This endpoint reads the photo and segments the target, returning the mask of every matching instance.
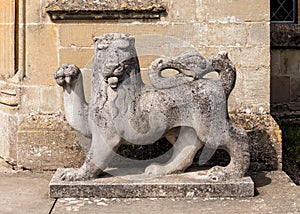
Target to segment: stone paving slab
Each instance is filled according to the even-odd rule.
[[[161,213],[165,214],[218,213],[226,214],[239,213],[247,214],[250,213],[280,213],[278,214],[288,213],[295,214],[300,213],[300,186],[295,185],[284,172],[279,171],[269,172],[251,173],[250,175],[255,184],[256,192],[254,197],[246,198],[218,197],[204,197],[200,198],[196,197],[188,199],[178,198],[172,198],[168,199],[164,198],[159,199],[155,198],[140,199],[94,198],[63,198],[56,200],[49,198],[49,182],[53,174],[52,172],[37,173],[23,172],[16,173],[12,171],[9,173],[0,172],[0,213],[47,213],[51,214],[86,213],[91,214],[95,213],[138,214],[157,214]],[[54,206],[52,211],[51,206]]]
[[[85,197],[116,198],[165,198],[176,197],[181,198],[190,197],[218,196],[231,197],[252,197],[254,194],[254,184],[250,177],[246,177],[239,179],[232,180],[221,182],[211,180],[201,174],[204,172],[191,172],[175,175],[170,175],[158,177],[146,177],[142,175],[116,176],[112,176],[89,180],[87,181],[62,181],[60,178],[65,169],[60,168],[55,173],[50,183],[50,197],[56,198]]]
[[[180,198],[165,198],[123,199],[113,198],[109,199],[103,198],[62,198],[58,200],[53,210],[52,214],[71,213],[93,213],[144,214],[167,214],[216,213],[228,214],[237,213],[241,213],[245,214],[252,213],[288,213],[295,214],[300,213],[300,186],[295,185],[284,172],[277,171],[273,172],[250,174],[256,185],[256,193],[255,197],[245,198],[219,197],[207,197],[186,199]]]
[[[53,174],[52,172],[44,173],[19,172],[10,173],[6,173],[0,172],[0,213],[26,214],[33,213],[43,213],[47,214],[51,209],[53,205],[55,200],[49,197],[49,191],[48,186],[50,178]]]

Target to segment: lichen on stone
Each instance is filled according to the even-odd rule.
[[[166,9],[164,2],[161,0],[150,0],[146,1],[142,0],[50,0],[46,6],[46,11],[152,11],[156,12],[165,11]]]

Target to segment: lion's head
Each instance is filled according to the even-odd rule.
[[[94,38],[95,53],[94,62],[94,72],[101,75],[105,82],[112,88],[117,88],[120,83],[125,79],[130,77],[132,85],[132,81],[136,82],[137,75],[140,73],[136,50],[135,49],[135,41],[134,37],[124,34],[113,33],[111,34],[106,34],[99,37]]]

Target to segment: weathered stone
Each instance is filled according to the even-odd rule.
[[[230,114],[230,116],[234,122],[245,129],[249,138],[249,148],[251,160],[249,169],[253,171],[272,170],[282,170],[282,138],[281,131],[279,126],[270,114],[266,114],[262,112],[261,114],[249,113],[250,114],[241,113],[234,113]]]
[[[25,117],[19,126],[17,133],[17,138],[18,166],[38,171],[45,170],[53,170],[67,165],[71,167],[77,167],[81,164],[84,154],[83,150],[77,142],[76,132],[72,130],[63,117],[59,116],[35,115]]]
[[[248,148],[248,138],[243,129],[239,128],[229,119],[227,107],[227,100],[235,84],[236,76],[236,69],[224,51],[207,59],[194,51],[187,52],[177,57],[165,57],[156,59],[149,68],[149,76],[152,86],[145,86],[140,75],[140,69],[136,51],[134,46],[135,42],[134,38],[125,34],[111,33],[94,38],[95,50],[93,64],[91,101],[87,104],[85,99],[82,82],[82,74],[78,67],[72,64],[66,64],[59,67],[54,76],[58,85],[62,86],[64,90],[64,104],[66,117],[71,126],[93,140],[84,164],[78,169],[68,169],[62,173],[61,178],[68,181],[85,180],[97,177],[102,172],[106,169],[116,149],[125,141],[139,145],[151,144],[163,137],[167,138],[173,145],[173,153],[170,159],[162,165],[153,163],[145,168],[145,175],[158,176],[181,172],[188,168],[192,163],[196,153],[204,144],[211,149],[223,149],[229,152],[231,160],[229,165],[225,167],[215,166],[208,171],[208,178],[216,181],[242,178],[248,168],[250,159]],[[214,153],[204,147],[202,154],[199,158],[199,163],[204,164]],[[177,70],[179,74],[167,77],[162,77],[162,71],[169,68]],[[218,72],[220,76],[215,80],[202,78],[209,72]]]
[[[209,24],[207,34],[208,32],[208,44],[211,46],[219,46],[223,45],[230,46],[245,46],[247,39],[247,28],[248,27],[243,24],[238,24],[234,23],[223,25],[218,24],[214,23],[216,24]],[[235,35],[239,35],[238,37]]]
[[[2,110],[0,110],[0,122],[1,120],[0,133],[1,137],[0,142],[0,156],[6,159],[7,160],[13,160],[13,161],[17,160],[17,147],[15,143],[13,142],[17,142],[17,136],[16,136],[18,120],[17,116],[14,114],[9,114]]]
[[[2,90],[12,89],[17,91],[16,96],[3,97],[2,101],[9,103],[16,98],[19,104],[14,107],[0,104],[1,130],[1,156],[17,159],[16,153],[18,142],[16,134],[24,117],[34,114],[62,114],[62,102],[60,90],[54,89],[53,71],[59,64],[67,62],[76,62],[80,68],[84,67],[87,59],[93,54],[81,50],[91,49],[93,44],[92,38],[96,35],[112,32],[127,33],[136,36],[136,47],[141,66],[143,79],[149,85],[150,81],[146,70],[154,59],[162,55],[170,57],[177,56],[184,52],[192,49],[200,52],[206,57],[223,50],[227,50],[237,69],[237,80],[235,88],[229,99],[229,110],[244,109],[251,107],[252,112],[256,111],[253,107],[256,103],[254,98],[259,96],[259,101],[264,103],[264,110],[268,113],[269,97],[263,94],[269,93],[267,89],[270,73],[266,72],[270,64],[269,59],[270,43],[268,30],[270,1],[253,0],[248,4],[240,0],[204,1],[189,1],[166,0],[167,15],[158,19],[131,20],[125,19],[95,21],[91,20],[72,20],[53,22],[46,11],[46,5],[52,1],[44,0],[20,1],[17,5],[15,0],[2,0],[0,6],[0,53],[1,57],[6,60],[0,60],[0,77],[9,87],[0,87]],[[297,51],[289,49],[290,53],[281,56],[290,60],[282,60],[282,66],[287,63],[292,65],[282,71],[282,75],[297,75],[297,60],[298,56]],[[296,109],[292,112],[281,112],[294,118],[299,102],[283,103],[280,109]],[[89,73],[82,69],[86,97],[89,98]],[[248,91],[247,80],[257,78],[261,81],[250,81],[258,89],[262,88],[263,90]],[[21,82],[16,84],[15,79],[13,84],[11,79],[18,70]],[[66,147],[65,156],[73,157],[72,147]],[[257,154],[268,157],[270,151],[265,151]],[[38,166],[49,165],[43,158]],[[39,127],[33,125],[32,129],[39,133]],[[142,4],[148,4],[155,1],[141,1]],[[229,38],[222,37],[220,32],[224,32]],[[14,122],[8,121],[7,116],[14,118]],[[67,5],[78,1],[65,1]],[[131,152],[141,153],[141,151],[137,149]],[[94,5],[97,1],[88,1]],[[232,30],[238,26],[236,33]],[[13,56],[14,51],[19,55]],[[57,98],[49,100],[51,96]],[[70,135],[68,130],[65,135]],[[34,135],[38,138],[42,135]],[[37,150],[39,145],[35,144]],[[125,154],[128,150],[121,152]],[[209,39],[211,35],[213,39]],[[287,42],[291,42],[283,38]],[[237,40],[239,44],[235,44]]]
[[[197,17],[199,21],[207,21],[224,23],[237,22],[269,22],[270,18],[270,2],[268,1],[253,0],[253,1],[246,3],[243,1],[221,0],[223,1],[197,1],[198,5],[197,10]]]
[[[83,10],[88,11],[92,10],[101,11],[101,10],[106,11],[112,11],[117,10],[126,11],[130,10],[145,11],[150,10],[157,11],[161,11],[161,10],[165,11],[165,6],[163,2],[164,1],[158,0],[140,1],[136,0],[122,0],[124,1],[118,0],[109,1],[105,0],[99,0],[95,1],[91,0],[78,0],[72,1],[58,0],[51,0],[45,8],[49,11],[64,11],[62,10],[69,11],[78,11]]]
[[[84,68],[87,65],[92,63],[89,62],[92,62],[93,58],[93,49],[82,49],[78,48],[78,49],[71,48],[69,49],[62,49],[59,51],[60,55],[60,63],[65,64],[69,64],[73,61],[75,61],[79,64],[77,64],[80,68]]]
[[[299,31],[299,25],[297,24],[288,24],[290,25],[282,24],[271,24],[271,46],[276,47],[299,47],[300,43],[299,41],[300,36]]]
[[[5,79],[11,77],[13,77],[15,72],[15,67],[14,56],[15,58],[14,48],[11,44],[15,43],[14,42],[14,33],[15,28],[14,24],[10,23],[9,24],[5,23],[5,24],[0,23],[0,50],[5,50],[5,53],[1,54],[0,57],[0,79]],[[0,12],[4,12],[3,18],[4,17],[8,16],[6,12],[0,10]],[[6,20],[9,21],[11,20]]]
[[[84,0],[69,1],[58,0],[49,2],[46,7],[46,11],[50,14],[51,18],[55,20],[68,19],[76,19],[74,20],[83,19],[120,19],[118,18],[132,19],[159,18],[161,14],[166,12],[166,8],[164,4],[161,0],[142,1],[122,0],[124,1],[116,0],[112,1],[100,0],[95,1],[91,0]]]
[[[277,103],[289,103],[290,101],[290,77],[286,76],[272,76],[271,79],[271,84],[272,82],[271,89],[271,99],[272,103],[276,104]]]
[[[250,197],[254,196],[254,183],[250,177],[246,177],[223,182],[213,181],[200,174],[197,172],[192,172],[176,175],[170,175],[157,178],[153,178],[141,177],[137,175],[113,177],[108,177],[86,181],[78,181],[74,182],[64,181],[60,180],[65,169],[58,169],[50,182],[50,197],[57,198],[71,198],[75,197],[80,198],[94,197],[105,198],[184,198],[207,197]]]
[[[170,7],[168,11],[170,12],[169,17],[166,18],[169,20],[183,21],[188,20],[195,20],[196,18],[196,1],[192,0],[186,0],[184,1],[170,1],[169,7]]]
[[[268,22],[264,22],[266,23],[262,23],[258,24],[258,23],[248,25],[249,31],[247,41],[247,45],[258,46],[263,46],[269,43],[270,39],[270,35],[265,33],[270,31],[270,26]],[[262,36],[263,35],[265,36]]]
[[[287,122],[294,122],[298,121],[300,109],[299,82],[300,75],[299,74],[299,60],[300,54],[299,50],[292,48],[288,48],[280,49],[280,47],[275,48],[271,50],[271,67],[272,71],[271,82],[271,104],[272,114],[279,120]],[[290,27],[293,29],[293,26]]]
[[[27,37],[26,50],[27,51],[26,58],[26,71],[28,76],[28,80],[27,84],[38,85],[51,85],[54,83],[51,79],[52,76],[50,71],[56,68],[58,64],[57,58],[52,56],[57,55],[57,47],[56,49],[57,41],[57,28],[54,24],[48,25],[44,25],[38,24],[40,25],[31,25],[27,26],[27,32],[26,39]]]
[[[26,8],[30,8],[30,13],[27,12],[26,15],[26,19],[27,23],[38,23],[42,20],[39,19],[41,18],[40,16],[41,4],[40,6],[41,1],[39,0],[31,0],[33,1],[29,1],[25,2],[26,6]]]

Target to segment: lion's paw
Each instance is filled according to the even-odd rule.
[[[146,166],[145,173],[146,175],[157,176],[168,174],[166,168],[164,166],[157,164],[153,164],[149,165],[147,168]]]
[[[224,181],[233,179],[237,179],[242,177],[241,173],[240,172],[239,174],[237,170],[232,170],[231,168],[218,166],[215,166],[209,170],[207,175],[208,175],[209,178],[214,181]]]
[[[72,64],[65,64],[58,68],[54,75],[54,77],[58,85],[63,86],[63,87],[67,85],[73,85],[74,83],[77,79],[80,73],[80,70],[76,65]]]
[[[224,171],[224,167],[216,166],[215,166],[209,170],[207,174],[209,178],[210,179],[214,181],[222,181],[226,179],[226,173]]]
[[[65,171],[61,174],[60,178],[62,179],[60,180],[67,181],[78,181],[85,180],[89,179],[89,176],[80,169],[76,169],[70,168],[72,169],[65,169]]]

